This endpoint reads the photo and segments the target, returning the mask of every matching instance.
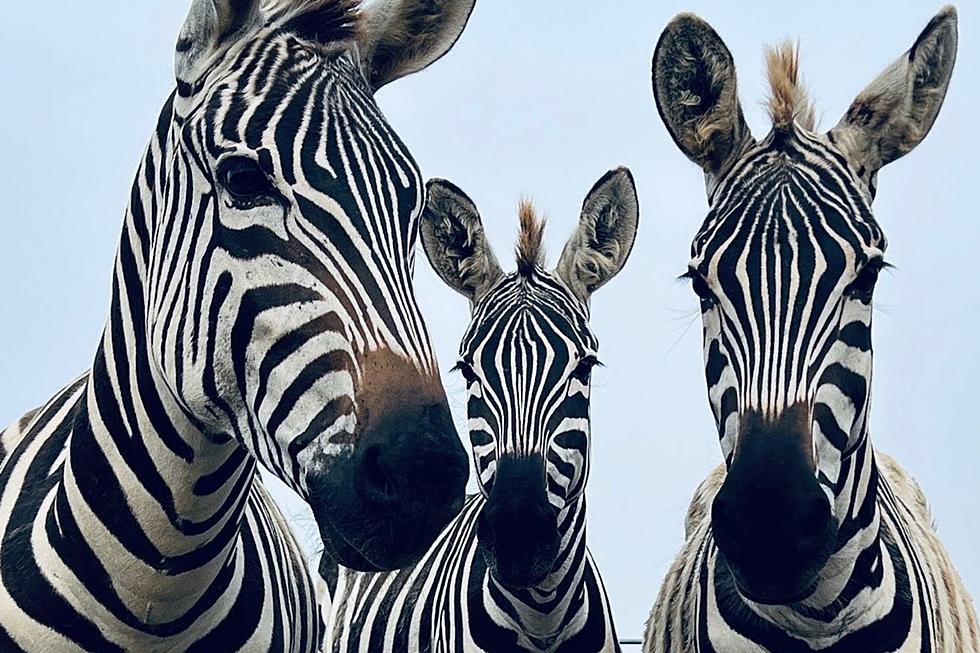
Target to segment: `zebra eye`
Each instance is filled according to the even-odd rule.
[[[880,272],[887,265],[882,259],[874,259],[867,263],[857,276],[846,289],[846,293],[852,297],[862,299],[870,299],[876,285]]]
[[[691,280],[692,288],[699,298],[703,305],[712,305],[716,303],[716,299],[714,294],[710,288],[707,282],[700,273],[692,269],[685,276]]]
[[[593,370],[596,366],[601,364],[595,355],[589,355],[582,358],[578,363],[572,375],[576,378],[585,381],[589,381]]]
[[[257,161],[246,156],[234,156],[226,159],[219,164],[218,175],[218,180],[231,197],[234,203],[240,208],[248,208],[261,204],[268,204],[275,191],[270,180]]]
[[[459,371],[462,375],[467,385],[468,386],[474,383],[478,380],[476,375],[471,365],[464,360],[460,360],[456,364],[450,371]]]

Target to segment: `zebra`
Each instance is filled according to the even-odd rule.
[[[430,180],[421,229],[423,247],[433,268],[445,283],[471,300],[471,322],[461,342],[457,369],[466,381],[468,425],[479,493],[469,497],[461,514],[446,528],[416,566],[388,574],[342,570],[328,628],[332,651],[402,652],[407,651],[561,651],[619,651],[609,602],[598,570],[586,546],[585,489],[590,467],[590,379],[598,360],[598,342],[589,325],[590,295],[619,272],[632,250],[638,222],[638,202],[631,172],[621,167],[605,174],[587,194],[578,224],[553,271],[545,271],[542,244],[544,225],[529,202],[521,202],[516,272],[503,273],[488,242],[476,206],[458,187],[444,180]]]
[[[424,189],[418,166],[375,104],[374,93],[388,83],[427,66],[452,48],[468,20],[474,0],[380,0],[364,7],[351,0],[194,0],[176,45],[176,89],[165,103],[132,188],[113,274],[110,314],[91,369],[0,437],[0,651],[318,651],[324,632],[311,573],[288,527],[257,474],[260,463],[310,502],[328,558],[358,569],[390,569],[414,563],[462,507],[468,470],[466,453],[453,423],[411,281]]]
[[[914,479],[891,458],[874,450],[868,431],[872,362],[871,326],[873,290],[885,263],[886,237],[871,212],[879,168],[911,151],[928,133],[944,100],[957,50],[957,13],[946,6],[928,24],[911,48],[858,95],[840,122],[826,133],[816,133],[813,109],[798,79],[798,50],[789,42],[767,52],[772,132],[757,142],[749,132],[738,100],[733,56],[708,23],[688,13],[669,22],[654,51],[652,80],[657,108],[677,147],[704,170],[710,209],[692,244],[688,276],[701,304],[708,394],[725,462],[699,486],[686,517],[686,542],[669,571],[646,626],[645,652],[980,651],[976,615],[970,599],[933,527],[924,495]]]

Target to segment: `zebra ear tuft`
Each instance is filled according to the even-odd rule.
[[[635,182],[628,168],[622,167],[607,172],[594,186],[585,199],[579,223],[563,250],[556,269],[557,274],[583,302],[587,302],[593,293],[617,274],[625,264],[633,247],[638,227],[639,211]]]
[[[715,175],[722,171],[751,136],[737,95],[735,65],[731,54],[722,40],[709,24],[693,14],[685,13],[677,16],[667,25],[657,43],[652,60],[652,83],[656,104],[662,120],[679,148],[709,175]]]
[[[475,0],[376,0],[362,9],[362,22],[359,48],[362,65],[370,85],[375,91],[398,78],[423,69],[440,58],[452,48],[462,33],[474,8]]]
[[[427,202],[421,218],[420,233],[422,244],[428,259],[436,272],[445,283],[468,298],[475,305],[502,275],[501,269],[487,239],[478,211],[472,201],[457,187],[446,180],[434,179],[427,182]]]
[[[954,7],[946,6],[932,19],[909,50],[885,70],[857,96],[837,126],[830,130],[829,135],[869,182],[880,168],[911,151],[929,132],[942,106],[955,63],[957,48],[957,14]]]
[[[187,84],[195,82],[206,67],[209,59],[229,35],[239,31],[243,27],[251,23],[258,13],[260,0],[194,0],[178,38],[176,46],[175,73],[178,81]]]

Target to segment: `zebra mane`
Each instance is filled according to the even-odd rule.
[[[294,33],[317,43],[326,43],[351,40],[357,36],[360,28],[360,0],[262,0],[262,8],[264,13],[272,18],[270,22],[281,23],[284,30]]]
[[[775,130],[785,130],[795,122],[805,129],[812,131],[815,127],[815,110],[806,90],[799,78],[799,47],[787,39],[781,45],[768,47],[766,51],[767,72],[770,90],[767,106]]]
[[[533,203],[528,199],[522,199],[519,206],[520,232],[515,250],[518,272],[521,276],[529,277],[535,268],[544,264],[544,252],[542,244],[544,230],[546,221],[538,217]]]

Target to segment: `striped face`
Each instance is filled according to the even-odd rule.
[[[218,431],[236,434],[263,463],[303,492],[308,492],[306,476],[319,471],[328,458],[351,448],[358,433],[358,387],[381,381],[364,377],[374,351],[384,353],[425,401],[442,402],[432,350],[412,289],[411,274],[423,189],[416,163],[381,114],[349,54],[317,55],[300,38],[281,34],[251,41],[235,58],[224,75],[196,101],[187,116],[173,116],[179,136],[170,174],[183,188],[168,198],[182,224],[161,225],[166,236],[155,241],[157,266],[175,273],[153,275],[163,286],[154,290],[171,320],[158,322],[161,358],[172,370],[193,413]]]
[[[159,128],[168,132],[152,206],[165,208],[148,236],[151,349],[179,401],[206,432],[239,440],[252,455],[311,502],[328,549],[339,553],[347,566],[367,568],[404,566],[423,552],[440,529],[461,507],[466,474],[465,454],[451,420],[428,335],[414,295],[411,278],[424,189],[415,161],[382,115],[372,95],[379,86],[442,55],[460,33],[473,3],[451,1],[427,16],[423,34],[413,34],[414,2],[387,0],[371,6],[396,25],[378,22],[378,15],[341,0],[229,4],[215,16],[208,0],[194,6],[178,46],[178,91]],[[224,29],[207,21],[231,20]],[[227,35],[214,46],[214,34]]]
[[[665,28],[653,56],[653,87],[658,109],[676,144],[705,171],[710,211],[693,243],[688,275],[701,302],[707,388],[729,474],[712,503],[712,534],[741,595],[759,603],[788,604],[813,595],[826,562],[857,533],[874,531],[874,509],[865,510],[865,499],[875,497],[874,459],[866,442],[872,368],[872,293],[884,264],[885,237],[870,212],[879,168],[916,147],[936,118],[949,81],[956,50],[955,12],[945,11],[932,20],[913,46],[859,95],[839,124],[824,134],[816,134],[814,112],[798,79],[799,62],[792,44],[768,51],[772,132],[757,142],[746,125],[737,94],[734,62],[725,44],[709,25],[692,14],[680,14]]]
[[[870,193],[833,143],[798,128],[790,138],[772,136],[750,148],[711,194],[709,214],[693,243],[688,275],[700,300],[704,326],[705,360],[709,396],[726,460],[731,462],[738,445],[740,426],[751,412],[770,422],[795,406],[802,406],[807,414],[808,447],[817,474],[830,495],[840,479],[841,458],[856,447],[865,432],[872,363],[870,332],[872,291],[883,264],[885,238],[870,212]]]
[[[560,555],[572,539],[573,525],[584,517],[584,503],[580,501],[588,478],[591,435],[589,413],[591,371],[596,364],[598,343],[588,323],[590,294],[620,271],[632,248],[639,216],[633,179],[627,169],[617,169],[602,177],[586,198],[580,220],[554,271],[544,271],[541,245],[544,226],[529,203],[522,203],[516,272],[503,274],[489,245],[475,204],[459,189],[445,180],[431,180],[422,225],[422,239],[428,258],[443,281],[471,299],[472,320],[460,346],[458,368],[466,379],[468,427],[480,490],[486,500],[478,516],[477,535],[484,562],[495,580],[510,588],[529,588],[547,578],[559,585],[562,572],[556,566],[571,564],[571,555]]]
[[[589,405],[591,370],[596,364],[598,343],[589,326],[587,309],[561,281],[538,267],[529,277],[516,272],[505,277],[475,306],[472,321],[462,341],[458,368],[466,379],[468,427],[481,493],[489,497],[492,491],[499,458],[535,458],[543,460],[548,501],[558,512],[582,493],[588,476],[590,440]]]

